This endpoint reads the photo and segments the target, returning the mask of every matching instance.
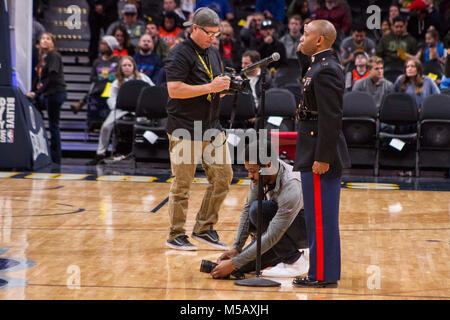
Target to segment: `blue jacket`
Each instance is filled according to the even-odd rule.
[[[135,60],[138,71],[147,75],[157,86],[159,83],[160,75],[161,71],[162,73],[163,65],[162,61],[157,54],[153,51],[150,55],[144,56],[139,53],[135,54],[133,58]]]
[[[255,12],[263,12],[266,10],[272,13],[274,19],[278,21],[283,22],[285,17],[285,1],[283,0],[256,0],[255,8]]]

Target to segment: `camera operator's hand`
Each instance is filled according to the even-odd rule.
[[[215,278],[223,278],[231,274],[236,267],[235,266],[231,259],[227,259],[229,260],[224,260],[217,265],[211,272],[212,277]]]
[[[223,261],[223,260],[227,260],[231,259],[239,254],[239,251],[236,249],[234,248],[225,252],[218,258],[217,263],[219,263]]]
[[[211,92],[221,92],[229,89],[230,85],[230,81],[231,79],[227,76],[219,76],[215,78],[214,78],[212,82],[210,84],[210,88]]]

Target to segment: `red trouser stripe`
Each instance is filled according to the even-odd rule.
[[[323,240],[322,212],[321,193],[320,175],[316,174],[313,174],[314,178],[314,189],[315,211],[315,223],[316,243],[317,269],[316,271],[317,281],[323,281],[324,263]]]

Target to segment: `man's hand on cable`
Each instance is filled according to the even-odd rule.
[[[214,78],[210,85],[211,92],[221,92],[225,90],[228,90],[230,86],[230,81],[231,79],[227,76],[216,76],[218,77]]]

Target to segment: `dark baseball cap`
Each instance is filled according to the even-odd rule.
[[[194,24],[196,24],[202,27],[214,27],[219,26],[220,21],[219,17],[216,12],[209,8],[205,7],[202,7],[197,9],[194,13],[192,21],[187,21],[183,23],[183,26],[188,27]]]

